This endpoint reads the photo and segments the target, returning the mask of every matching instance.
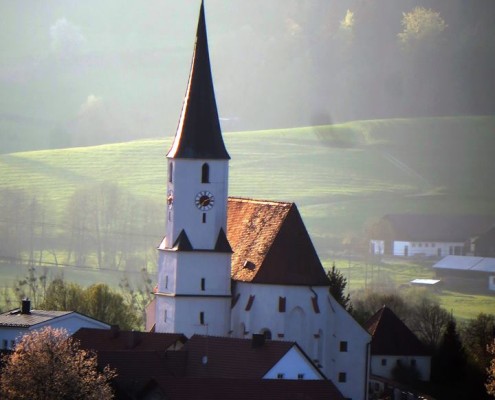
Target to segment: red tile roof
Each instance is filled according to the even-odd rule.
[[[417,356],[424,355],[430,355],[427,349],[416,336],[393,312],[390,308],[384,306],[376,313],[364,324],[364,327],[372,336],[370,353],[373,355],[395,355],[408,356],[413,355]]]
[[[278,202],[236,198],[230,197],[228,203],[228,209],[227,236],[233,250],[231,275],[234,280],[246,282],[287,285],[302,285],[325,286],[329,284],[328,279],[297,208],[294,203]]]
[[[182,349],[188,352],[187,376],[202,378],[210,377],[223,378],[248,379],[260,379],[296,344],[292,342],[266,340],[261,347],[252,347],[252,340],[198,335],[193,335]]]
[[[115,327],[109,330],[83,328],[79,329],[72,337],[80,341],[82,348],[98,351],[111,351],[115,350],[122,351],[165,351],[171,348],[180,348],[187,339],[183,334],[167,333],[157,333],[130,331],[122,331]]]
[[[345,400],[343,396],[331,381],[327,380],[264,380],[208,378],[199,379],[195,378],[168,378],[156,382],[159,389],[169,400],[250,400],[254,399],[263,400]]]

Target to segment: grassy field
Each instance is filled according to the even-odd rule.
[[[225,140],[231,159],[229,195],[296,202],[319,254],[326,261],[350,252],[356,257],[358,251],[342,245],[351,237],[362,237],[366,225],[388,213],[450,213],[495,214],[495,158],[492,154],[495,144],[495,117],[448,117],[440,118],[361,121],[337,125],[264,131],[224,133]],[[52,222],[61,223],[66,202],[77,188],[105,181],[116,183],[124,190],[132,194],[157,201],[165,207],[166,155],[172,138],[142,140],[99,146],[5,154],[0,156],[0,189],[25,189],[50,206]],[[351,290],[370,285],[404,284],[416,277],[426,277],[431,271],[412,266],[369,266],[361,270],[351,262],[350,275]],[[455,306],[461,316],[471,314],[468,304],[480,302],[480,309],[495,309],[491,302],[467,297],[457,305],[457,296],[446,293],[441,299],[446,308]]]

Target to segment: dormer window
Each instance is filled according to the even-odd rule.
[[[209,165],[206,163],[205,162],[202,166],[202,172],[201,179],[201,183],[208,183],[210,182],[209,175]]]

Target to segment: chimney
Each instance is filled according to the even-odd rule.
[[[252,348],[259,348],[264,346],[265,340],[265,335],[263,334],[253,334],[252,337]]]
[[[31,304],[29,299],[27,298],[26,298],[22,300],[21,313],[22,314],[27,314],[27,315],[31,314]]]

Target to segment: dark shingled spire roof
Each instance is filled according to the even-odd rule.
[[[223,141],[216,104],[209,55],[205,19],[204,6],[202,1],[201,5],[196,37],[196,41],[187,90],[178,127],[174,141],[167,157],[174,158],[230,159]]]

